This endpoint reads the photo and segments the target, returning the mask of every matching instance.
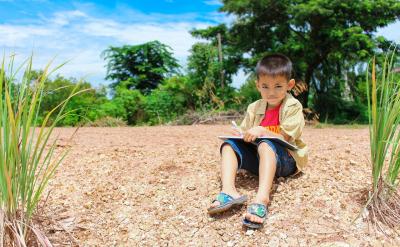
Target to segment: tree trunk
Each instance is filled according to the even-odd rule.
[[[218,44],[218,50],[219,58],[219,62],[221,66],[220,71],[220,80],[221,88],[224,88],[224,77],[223,60],[222,49],[221,34],[219,33],[217,34]]]
[[[307,86],[307,90],[302,93],[299,98],[304,108],[307,108],[308,106],[308,99],[310,88],[311,82],[311,78],[314,70],[314,66],[313,65],[309,65],[306,71],[305,78],[304,77],[305,81],[303,82],[305,82]]]

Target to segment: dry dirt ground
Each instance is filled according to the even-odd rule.
[[[71,144],[71,151],[50,182],[44,196],[48,195],[42,214],[48,219],[43,222],[44,231],[55,246],[397,246],[400,239],[386,238],[362,217],[356,219],[365,201],[365,189],[370,187],[370,178],[368,129],[325,128],[321,129],[306,127],[303,138],[310,148],[309,165],[301,176],[276,181],[268,218],[263,229],[255,231],[244,229],[241,222],[246,206],[238,208],[214,218],[207,216],[206,209],[220,190],[219,173],[219,147],[221,142],[216,136],[226,133],[229,127],[225,125],[197,125],[191,126],[129,127],[125,128],[81,128],[71,142],[66,141],[75,130],[71,128],[55,129],[59,135],[59,151]],[[257,177],[241,171],[236,179],[239,192],[253,199],[258,186]]]

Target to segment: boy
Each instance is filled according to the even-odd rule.
[[[304,122],[301,103],[288,93],[295,85],[295,80],[291,79],[292,69],[292,63],[286,56],[279,54],[264,56],[257,64],[256,71],[257,78],[256,86],[261,95],[261,99],[249,105],[245,117],[240,126],[240,131],[243,136],[243,140],[228,139],[221,146],[221,170],[222,190],[208,210],[208,214],[213,214],[223,212],[229,209],[234,205],[241,205],[247,201],[247,197],[238,193],[235,187],[235,177],[238,169],[245,169],[259,176],[259,187],[255,199],[249,206],[243,220],[244,225],[251,228],[261,228],[268,212],[267,206],[270,201],[269,197],[274,177],[287,177],[303,169],[307,162],[307,148],[301,139]],[[253,144],[256,138],[262,136],[271,136],[281,138],[292,144],[296,145],[298,149],[294,151],[288,150],[280,145],[268,140],[263,140]]]

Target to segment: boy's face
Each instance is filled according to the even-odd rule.
[[[294,78],[288,81],[286,77],[278,75],[279,76],[260,75],[256,82],[256,86],[261,95],[262,99],[266,100],[268,103],[268,108],[272,108],[281,104],[286,95],[287,91],[291,90],[295,84]]]

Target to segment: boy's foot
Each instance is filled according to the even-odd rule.
[[[217,196],[215,200],[213,200],[212,204],[211,202],[210,208],[216,207],[221,205],[222,204],[220,200],[218,200],[218,196],[222,193],[228,195],[233,198],[236,199],[242,196],[236,191],[221,191]]]
[[[257,203],[253,203],[248,206],[247,211],[243,220],[243,224],[248,227],[250,228],[257,229],[262,227],[265,221],[268,211],[267,207],[265,204]]]
[[[208,211],[209,214],[213,214],[220,213],[226,211],[232,207],[232,206],[244,204],[247,200],[247,196],[245,195],[242,196],[238,195],[229,195],[223,192],[220,192],[217,197],[212,203],[210,207],[207,211]]]

